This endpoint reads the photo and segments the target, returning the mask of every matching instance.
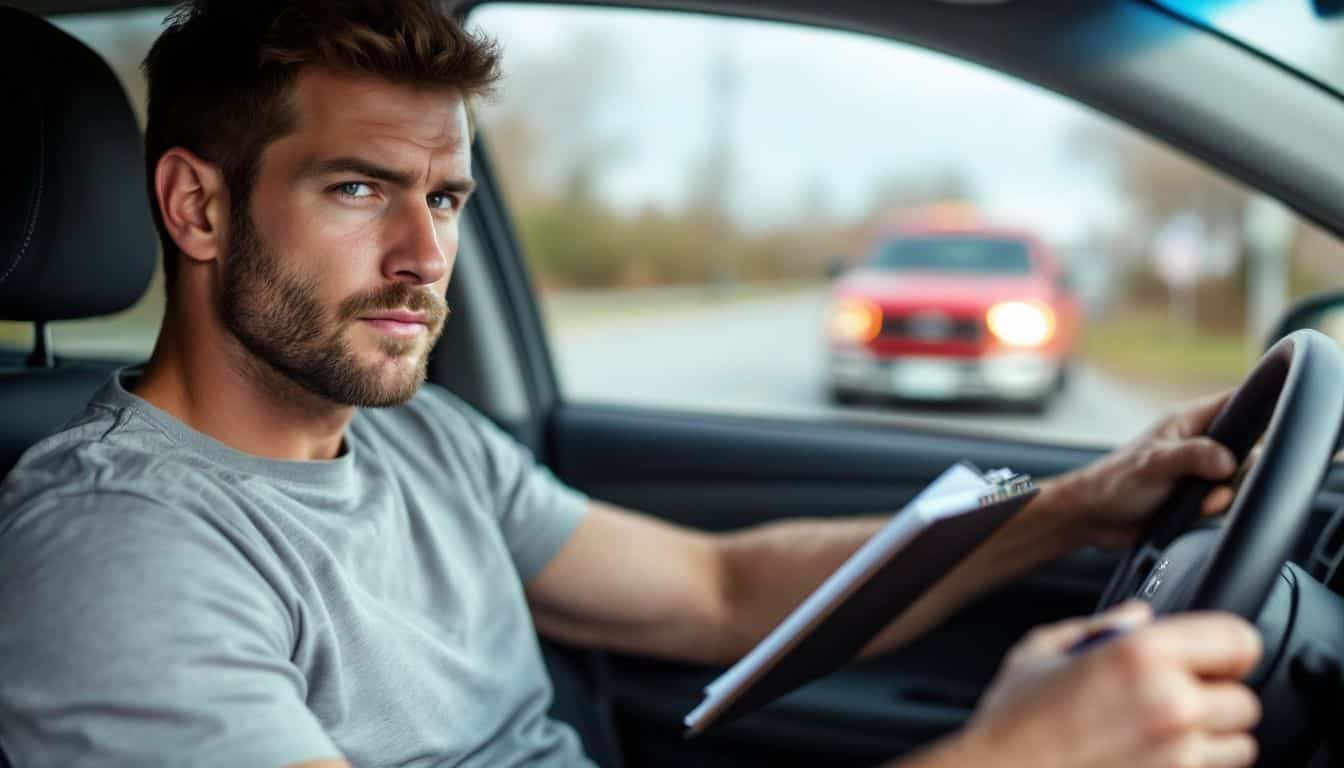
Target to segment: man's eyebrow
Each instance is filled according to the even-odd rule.
[[[472,193],[476,185],[473,179],[467,178],[450,178],[444,180],[436,186],[436,191],[443,193],[458,193],[468,197]]]
[[[414,180],[411,174],[382,166],[370,161],[351,156],[343,156],[334,158],[308,161],[300,167],[299,176],[304,178],[313,177],[321,177],[344,173],[350,173],[404,187],[412,186]]]
[[[313,160],[301,166],[299,176],[303,178],[317,178],[345,173],[350,173],[385,182],[401,187],[411,187],[414,183],[414,175],[353,156],[344,156],[321,160]],[[476,186],[472,178],[452,177],[443,180],[433,188],[437,192],[470,195]]]

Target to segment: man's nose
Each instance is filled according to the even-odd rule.
[[[419,285],[437,283],[447,274],[455,247],[455,223],[437,221],[427,204],[409,204],[399,213],[391,241],[391,246],[384,260],[383,272],[388,280]]]

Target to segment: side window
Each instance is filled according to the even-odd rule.
[[[503,45],[505,77],[497,97],[479,108],[480,125],[539,291],[564,398],[571,400],[724,412],[839,416],[1085,444],[1118,443],[1190,396],[1234,385],[1259,353],[1269,325],[1294,297],[1341,284],[1339,242],[1272,201],[1125,126],[1055,94],[971,64],[886,40],[781,24],[649,11],[491,4],[474,11],[470,22]]]
[[[52,22],[96,51],[109,65],[121,82],[143,130],[146,102],[146,84],[138,66],[161,30],[165,12],[162,8],[129,12],[105,13],[48,17]],[[164,305],[164,291],[160,266],[140,302],[127,310],[112,316],[50,324],[53,346],[57,355],[119,359],[147,358],[156,338]],[[29,348],[32,342],[32,325],[26,323],[0,322],[0,347]]]

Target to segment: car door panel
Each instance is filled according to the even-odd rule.
[[[1050,476],[1088,462],[1100,452],[831,422],[811,424],[756,418],[665,412],[610,406],[564,404],[556,410],[548,428],[547,452],[560,478],[597,498],[700,529],[721,531],[794,516],[836,516],[896,510],[953,461],[969,460],[984,468],[1006,464],[1037,476]],[[737,722],[690,742],[681,741],[680,721],[718,670],[615,655],[603,660],[605,686],[627,765],[764,765],[867,765],[914,748],[962,724],[1007,648],[1034,624],[1090,611],[1116,559],[1113,554],[1084,550],[978,599],[931,634],[899,652],[851,666],[814,683]]]
[[[813,423],[738,416],[694,414],[610,406],[564,404],[552,416],[547,454],[558,476],[602,499],[631,506],[679,522],[718,530],[776,517],[871,513],[896,509],[955,461],[970,461],[983,469],[1004,465],[1043,478],[1080,465],[1101,454],[1101,449],[1066,448],[878,427],[868,424]]]

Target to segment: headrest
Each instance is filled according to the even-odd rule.
[[[0,103],[5,107],[0,126],[0,320],[41,321],[89,317],[112,313],[133,305],[145,291],[155,264],[157,240],[147,197],[141,135],[124,92],[110,68],[89,48],[44,20],[11,8],[0,7]]]

